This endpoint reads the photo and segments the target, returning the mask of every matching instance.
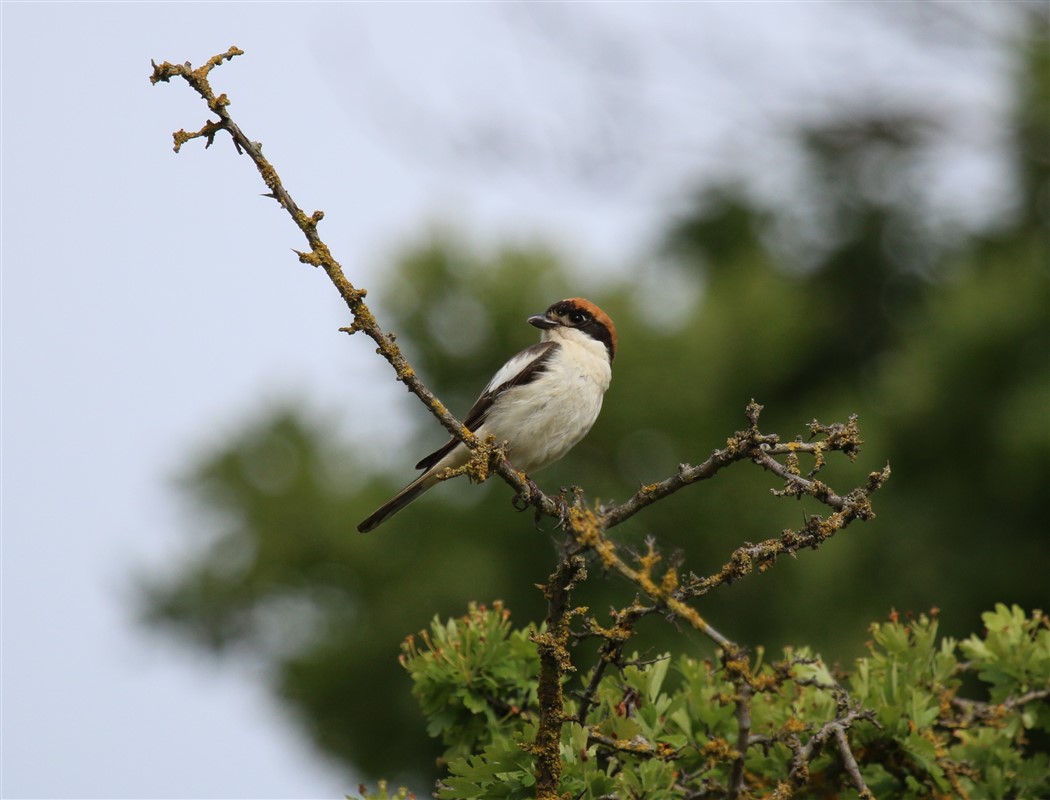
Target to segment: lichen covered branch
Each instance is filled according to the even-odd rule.
[[[318,232],[318,225],[325,216],[319,209],[308,216],[293,199],[274,167],[263,154],[262,144],[249,138],[232,118],[228,110],[231,102],[225,93],[216,95],[210,84],[209,75],[214,68],[244,53],[233,45],[224,53],[212,57],[201,67],[193,68],[191,64],[154,63],[150,80],[154,84],[181,77],[203,98],[218,120],[209,120],[196,132],[176,131],[173,136],[177,153],[186,142],[203,137],[209,147],[217,133],[224,130],[230,135],[239,153],[246,153],[255,165],[269,191],[266,196],[273,198],[288,212],[307,240],[309,251],[295,251],[301,262],[323,269],[351,312],[352,324],[340,330],[351,334],[360,331],[376,342],[377,352],[392,366],[398,380],[417,396],[449,433],[472,449],[478,448],[481,443],[446,407],[419,378],[397,345],[394,335],[385,333],[364,299],[368,291],[354,287]],[[530,486],[525,475],[516,471],[500,454],[493,459],[493,470],[541,513],[557,517],[562,505]]]
[[[304,235],[309,248],[296,252],[300,261],[323,270],[349,309],[352,324],[339,330],[367,335],[397,376],[451,435],[474,451],[468,464],[441,477],[465,474],[479,482],[494,472],[513,488],[519,501],[536,509],[537,516],[553,517],[566,532],[566,553],[543,589],[548,605],[546,628],[531,637],[540,657],[539,726],[535,740],[524,747],[534,757],[537,798],[560,798],[562,737],[566,723],[573,722],[586,729],[589,741],[607,749],[670,760],[677,752],[651,743],[617,740],[586,724],[604,673],[612,664],[622,668],[624,648],[642,617],[659,614],[672,621],[683,621],[715,643],[733,693],[725,701],[735,703],[737,730],[735,749],[726,739],[710,742],[711,754],[733,762],[727,797],[749,797],[745,761],[749,748],[764,739],[751,733],[752,699],[757,693],[776,689],[755,679],[748,654],[704,619],[693,603],[716,587],[773,566],[780,556],[819,546],[855,521],[874,518],[870,497],[890,478],[889,466],[869,474],[863,484],[847,492],[837,491],[817,477],[830,453],[839,452],[854,461],[862,443],[856,417],[832,425],[810,422],[807,437],[785,442],[777,435],[760,431],[761,406],[753,400],[746,406],[747,428],[735,433],[698,465],[681,464],[667,479],[644,486],[618,506],[588,505],[581,489],[575,491],[571,504],[562,496],[547,496],[506,460],[503,442],[483,441],[465,427],[425,385],[402,353],[393,336],[383,330],[365,301],[367,291],[352,284],[318,232],[324,212],[305,213],[292,197],[260,145],[248,137],[230,116],[228,96],[213,91],[209,77],[215,68],[244,53],[234,46],[201,65],[153,63],[153,84],[181,77],[201,96],[214,116],[192,133],[182,129],[173,134],[175,152],[192,140],[203,139],[207,148],[225,130],[239,153],[248,155],[269,191],[264,195],[277,201]],[[737,548],[720,570],[708,576],[681,575],[677,566],[664,564],[653,540],[643,554],[633,554],[610,537],[610,532],[651,505],[691,485],[711,479],[732,464],[750,462],[783,482],[773,493],[788,498],[810,497],[827,508],[827,516],[812,514],[799,530],[784,530],[778,536]],[[587,577],[586,556],[625,579],[639,592],[632,604],[613,613],[614,624],[608,629],[587,618],[588,634],[601,637],[600,659],[581,694],[575,715],[566,714],[562,681],[574,669],[567,647],[572,619],[586,614],[586,609],[571,607],[570,592]],[[854,721],[869,717],[847,705],[803,745],[797,735],[788,742],[793,754],[793,780],[804,783],[811,758],[833,739],[853,786],[862,797],[870,797],[849,746],[847,730]],[[810,469],[803,473],[800,456],[813,460]],[[985,711],[976,705],[966,710],[975,715]]]
[[[574,617],[586,612],[585,608],[571,609],[570,594],[577,583],[586,579],[587,574],[584,559],[576,554],[563,559],[547,584],[541,587],[548,602],[548,611],[545,630],[532,635],[532,640],[536,645],[540,660],[539,684],[537,694],[540,709],[538,730],[535,741],[523,746],[535,758],[536,792],[537,800],[555,800],[559,797],[562,769],[560,749],[562,728],[568,718],[564,711],[563,680],[566,674],[574,671],[567,648],[570,637],[570,622]]]

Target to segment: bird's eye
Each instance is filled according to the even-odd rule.
[[[574,311],[570,313],[569,318],[572,323],[576,325],[581,325],[587,320],[587,316],[585,312],[579,311]]]

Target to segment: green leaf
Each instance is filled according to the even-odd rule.
[[[669,668],[671,661],[670,654],[664,654],[657,659],[654,663],[650,665],[647,671],[647,676],[646,695],[648,702],[655,703],[658,697]]]

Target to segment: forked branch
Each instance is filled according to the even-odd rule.
[[[817,546],[855,521],[874,517],[869,497],[889,479],[889,467],[869,474],[864,484],[846,493],[837,492],[817,478],[828,453],[839,452],[854,460],[861,444],[856,417],[834,425],[809,424],[810,439],[787,442],[758,428],[762,406],[752,401],[747,407],[748,429],[736,433],[697,466],[683,464],[666,480],[644,486],[621,505],[591,507],[578,489],[570,506],[563,497],[547,496],[507,462],[501,442],[480,442],[421,381],[390,334],[383,331],[364,299],[367,292],[353,285],[317,231],[324,212],[305,213],[295,202],[257,141],[252,141],[230,117],[228,96],[214,93],[209,80],[211,71],[244,52],[234,46],[197,68],[171,63],[153,64],[152,84],[182,77],[206,102],[214,116],[193,133],[181,129],[173,134],[175,152],[193,139],[203,139],[207,148],[223,130],[229,134],[238,152],[249,155],[272,197],[287,211],[306,239],[309,250],[296,252],[301,262],[323,269],[351,312],[352,324],[340,329],[350,334],[360,331],[373,340],[401,383],[413,392],[451,435],[466,444],[476,455],[464,470],[478,481],[494,470],[538,514],[556,518],[568,533],[570,548],[544,590],[548,603],[547,629],[533,637],[541,658],[539,734],[528,748],[536,760],[537,793],[544,798],[559,797],[561,732],[570,717],[563,710],[562,678],[573,669],[566,647],[570,620],[587,612],[570,606],[569,591],[587,576],[583,554],[592,553],[605,568],[620,574],[648,598],[649,606],[636,602],[617,613],[615,627],[605,630],[591,619],[591,630],[603,638],[602,659],[582,695],[575,721],[584,726],[604,670],[622,658],[623,646],[642,617],[661,612],[668,619],[684,620],[719,646],[723,668],[735,688],[738,737],[729,797],[742,797],[746,792],[744,758],[750,745],[761,739],[751,734],[750,701],[755,692],[767,690],[755,683],[747,653],[708,623],[690,602],[720,585],[771,566],[782,555]],[[660,568],[661,557],[652,542],[644,555],[632,555],[609,538],[608,532],[661,499],[695,483],[708,480],[732,464],[749,461],[778,477],[784,485],[773,493],[788,497],[810,496],[830,509],[827,517],[812,515],[799,531],[785,530],[778,537],[738,548],[720,571],[703,579],[692,574],[683,579],[675,566]],[[806,746],[795,745],[796,778],[806,769],[814,750],[833,737],[857,792],[869,797],[849,748],[845,730],[862,712],[850,711],[818,731]],[[607,740],[592,729],[589,740],[616,749],[635,745]],[[812,458],[813,466],[803,475],[799,455]],[[672,758],[675,753],[653,749],[649,757]]]

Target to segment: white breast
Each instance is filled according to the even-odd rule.
[[[543,373],[532,383],[511,389],[499,398],[478,432],[482,437],[493,435],[499,441],[509,441],[508,459],[516,469],[530,472],[540,469],[560,459],[587,434],[596,420],[601,409],[603,396],[611,381],[611,367],[604,345],[575,330],[565,330],[557,339],[561,346]]]

